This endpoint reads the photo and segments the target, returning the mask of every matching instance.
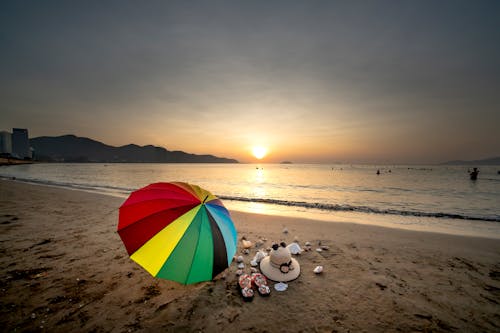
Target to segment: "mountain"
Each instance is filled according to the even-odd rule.
[[[500,157],[493,157],[495,158],[490,158],[479,160],[466,161],[460,160],[449,161],[441,164],[446,165],[500,165]]]
[[[169,151],[162,147],[158,147],[150,145],[142,146],[131,144],[119,147],[110,146],[100,142],[88,138],[80,137],[73,135],[63,135],[65,136],[51,137],[45,136],[30,139],[30,145],[34,150],[35,160],[53,162],[106,162],[141,163],[139,162],[152,163],[238,163],[238,160],[218,157],[211,155],[199,155],[191,154],[181,151]]]

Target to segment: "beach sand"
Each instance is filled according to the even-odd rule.
[[[500,332],[500,240],[410,231],[347,223],[338,223],[231,212],[240,238],[244,236],[255,243],[261,239],[268,239],[262,247],[269,247],[273,241],[291,242],[296,237],[303,243],[310,240],[314,250],[297,256],[302,272],[297,280],[289,282],[288,290],[281,292],[274,291],[266,298],[256,295],[252,302],[244,302],[237,288],[236,263],[214,281],[187,286],[154,278],[129,258],[116,231],[119,207],[124,199],[85,192],[0,180],[0,230],[1,272],[0,325],[2,331],[99,332],[185,332],[392,332],[435,331]],[[330,249],[320,253],[314,251],[319,241]],[[248,255],[244,255],[248,272],[255,249]],[[324,265],[324,272],[318,276],[312,272],[317,265]]]

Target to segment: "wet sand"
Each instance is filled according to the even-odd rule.
[[[302,245],[308,240],[314,249],[297,256],[302,272],[298,279],[289,283],[289,289],[283,292],[273,291],[268,298],[257,296],[250,302],[243,302],[237,287],[236,262],[214,281],[187,286],[164,280],[155,279],[129,258],[116,231],[118,208],[124,200],[97,194],[0,180],[0,313],[1,331],[98,332],[201,332],[390,332],[437,331],[500,332],[500,240],[401,230],[347,223],[332,223],[309,220],[231,212],[240,238],[244,236],[255,243],[265,239],[261,247],[269,247],[273,241],[292,242],[296,237]],[[249,255],[244,255],[247,271],[251,270],[249,263],[256,250],[255,246]],[[325,266],[320,276],[312,272],[317,265]],[[315,251],[319,243],[330,248],[321,252]]]

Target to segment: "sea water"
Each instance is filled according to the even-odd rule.
[[[340,221],[373,224],[415,230],[423,230],[500,238],[500,166],[481,166],[478,180],[473,181],[469,179],[467,166],[417,166],[396,165],[388,166],[366,165],[241,164],[120,164],[62,163],[58,164],[35,164],[0,167],[0,177],[30,182],[96,192],[125,198],[134,190],[155,182],[181,181],[198,185],[210,191],[221,198],[228,209],[264,214],[292,216],[330,221]]]

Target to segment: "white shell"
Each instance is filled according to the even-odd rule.
[[[316,250],[317,252],[321,252],[324,251],[320,248],[317,248]]]
[[[285,234],[288,234],[288,229],[285,227],[282,232]]]
[[[289,244],[287,247],[291,254],[295,254],[293,255],[299,254],[303,251],[299,244],[298,244],[294,242],[294,243]]]
[[[252,267],[256,267],[258,265],[257,261],[253,260],[250,262],[250,264]]]
[[[239,263],[237,267],[240,269],[243,269],[245,266],[245,264],[243,263]]]
[[[253,260],[257,262],[258,263],[260,263],[261,260],[267,256],[267,253],[263,251],[258,251],[254,257]]]
[[[287,290],[288,286],[288,284],[281,282],[280,282],[274,285],[275,290],[279,291],[283,291]]]
[[[238,256],[237,259],[238,264],[239,263],[243,262],[244,259],[243,256]]]
[[[311,246],[311,244],[308,240],[306,243],[305,241],[305,246]]]
[[[316,274],[320,274],[323,270],[323,266],[318,266],[312,271]]]

